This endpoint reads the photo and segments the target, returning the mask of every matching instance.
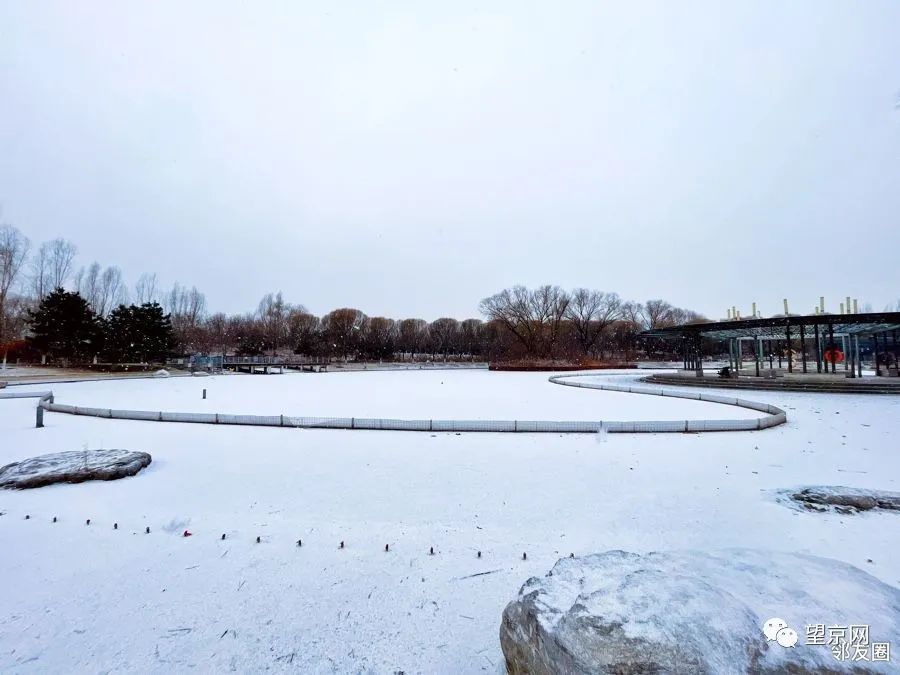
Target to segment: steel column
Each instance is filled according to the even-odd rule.
[[[698,332],[695,337],[696,353],[696,373],[697,377],[703,377],[702,364],[702,343],[701,338]]]
[[[862,366],[860,354],[859,343],[859,339],[858,335],[854,337],[855,345],[855,353],[857,365],[858,375],[859,378],[862,378]]]
[[[881,376],[881,371],[879,361],[878,334],[874,332],[872,336],[874,344],[874,352],[875,366],[876,376]]]
[[[807,357],[805,339],[804,326],[802,323],[800,326],[800,341],[801,347],[802,367],[802,371],[805,375],[807,372]]]
[[[754,338],[754,350],[755,372],[756,377],[760,377],[760,340],[758,336]]]
[[[830,357],[831,365],[831,374],[836,374],[836,365],[835,352],[836,346],[834,340],[834,336],[833,323],[828,323],[829,333],[830,349],[831,359]]]
[[[791,335],[789,322],[786,326],[786,337],[787,349],[788,371],[789,373],[793,373],[793,359],[792,354]]]
[[[819,325],[816,323],[814,326],[815,343],[816,357],[816,361],[817,373],[822,373],[822,358],[820,340],[819,329]]]

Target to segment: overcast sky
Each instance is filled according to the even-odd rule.
[[[900,7],[896,0],[856,2],[465,2],[105,3],[0,1],[0,221],[16,225],[36,243],[60,235],[77,243],[80,263],[118,264],[131,283],[143,272],[157,272],[163,283],[197,284],[213,310],[250,311],[265,292],[277,290],[318,314],[345,305],[392,317],[478,316],[479,299],[513,283],[593,287],[638,300],[659,297],[719,318],[731,304],[775,314],[787,295],[793,311],[810,310],[822,293],[832,309],[848,293],[878,309],[900,297]]]

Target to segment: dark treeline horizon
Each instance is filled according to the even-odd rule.
[[[700,314],[655,298],[644,303],[621,299],[617,293],[584,288],[569,290],[550,284],[531,289],[517,285],[484,298],[479,305],[481,318],[441,317],[430,322],[421,319],[369,316],[356,307],[341,307],[317,317],[302,304],[287,302],[279,290],[265,294],[254,311],[232,314],[208,311],[205,296],[200,290],[177,283],[163,291],[155,273],[144,273],[129,290],[119,267],[102,267],[97,262],[74,270],[75,245],[63,239],[53,239],[31,252],[29,240],[14,227],[0,225],[0,348],[9,351],[32,331],[34,313],[49,294],[59,288],[78,294],[98,320],[106,320],[118,310],[158,304],[171,322],[171,355],[231,353],[253,355],[291,352],[313,356],[374,359],[431,357],[503,360],[576,360],[633,359],[638,351],[638,336],[643,330],[706,319]]]

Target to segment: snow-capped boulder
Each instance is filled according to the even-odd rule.
[[[900,511],[900,492],[896,492],[839,486],[813,486],[805,488],[790,490],[780,490],[776,498],[783,503],[788,499],[807,510],[820,511],[829,511],[833,510],[845,514],[876,509]]]
[[[153,377],[162,378],[166,378],[170,377],[170,373],[167,370],[163,369],[159,369],[161,370],[158,370],[153,373]]]
[[[874,642],[900,644],[900,591],[847,563],[806,555],[733,548],[716,553],[682,552],[638,554],[616,551],[559,560],[547,576],[530,578],[504,612],[499,635],[509,674],[665,673],[677,674],[720,673],[896,673],[897,662],[873,661]],[[868,660],[851,660],[857,653],[846,638],[847,658],[839,659],[828,644],[811,644],[807,626],[832,626],[849,628],[850,624],[869,626]],[[773,619],[787,625],[769,641],[762,628]]]
[[[152,459],[149,453],[117,449],[76,451],[47,454],[12,463],[0,468],[0,488],[19,489],[33,488],[61,482],[76,483],[92,480],[111,480],[134,475],[150,464]]]

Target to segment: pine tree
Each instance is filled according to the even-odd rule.
[[[121,305],[111,312],[106,322],[106,355],[109,360],[122,363],[135,362],[150,362],[163,360],[171,347],[172,339],[172,327],[169,315],[163,313],[161,306],[154,302],[127,306]]]
[[[36,311],[29,312],[29,322],[32,334],[27,338],[30,345],[37,350],[54,358],[91,358],[102,349],[103,335],[100,322],[86,300],[77,292],[70,293],[61,288],[57,288],[43,299]]]

